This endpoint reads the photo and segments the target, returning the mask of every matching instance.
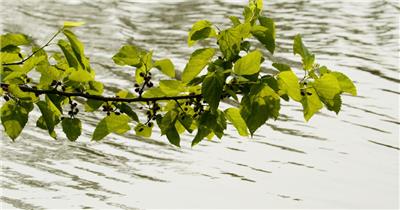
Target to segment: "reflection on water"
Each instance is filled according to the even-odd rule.
[[[41,209],[46,208],[183,208],[241,208],[296,207],[315,208],[393,208],[398,207],[399,103],[399,8],[395,1],[376,0],[372,1],[271,0],[265,2],[266,14],[277,21],[277,52],[271,60],[280,60],[299,68],[299,57],[293,57],[291,43],[295,34],[302,33],[307,44],[317,55],[320,63],[344,72],[357,81],[359,97],[344,96],[343,112],[338,116],[325,110],[306,124],[302,119],[301,106],[291,103],[285,103],[282,109],[283,116],[275,122],[269,122],[257,132],[253,139],[240,138],[231,127],[226,137],[221,141],[207,141],[191,150],[189,142],[193,136],[188,135],[183,138],[184,145],[182,149],[173,148],[156,130],[151,140],[138,137],[131,132],[123,136],[111,135],[105,141],[98,143],[89,141],[96,122],[102,117],[100,113],[80,115],[86,120],[83,135],[78,143],[69,143],[58,129],[59,139],[55,141],[49,138],[45,132],[35,127],[35,121],[39,116],[38,110],[31,113],[31,121],[17,142],[13,143],[3,136],[1,143],[1,202],[3,208]],[[110,59],[123,43],[135,44],[147,49],[153,49],[157,58],[170,57],[180,70],[193,49],[186,46],[186,36],[191,24],[200,19],[209,19],[218,26],[227,25],[227,15],[240,15],[245,1],[209,0],[205,2],[177,0],[165,1],[156,0],[146,1],[115,0],[111,1],[67,0],[2,1],[1,32],[22,32],[34,37],[39,44],[48,39],[64,20],[86,21],[87,25],[75,30],[84,42],[99,79],[109,87],[108,94],[120,87],[131,89],[132,69],[114,66]]]

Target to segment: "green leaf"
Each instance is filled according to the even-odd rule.
[[[146,68],[143,64],[142,66],[136,69],[135,72],[135,79],[136,83],[141,84],[143,84],[144,80],[144,76],[143,78],[140,74],[142,73],[145,74],[146,72]]]
[[[210,129],[205,126],[199,126],[198,131],[195,137],[192,141],[191,146],[193,147],[199,143],[212,132]]]
[[[202,93],[205,101],[209,104],[210,108],[210,110],[214,111],[217,110],[219,103],[221,99],[220,98],[223,92],[224,82],[225,84],[225,79],[223,73],[220,71],[216,71],[214,72],[209,72],[205,78],[203,82],[202,89]]]
[[[152,127],[149,127],[141,123],[139,123],[135,128],[136,135],[146,137],[150,137],[152,134]]]
[[[5,133],[13,140],[14,140],[19,136],[22,131],[28,120],[28,116],[29,112],[33,109],[33,107],[32,103],[27,103],[17,104],[14,100],[10,100],[6,102],[5,102],[1,108],[1,118],[2,124],[5,130]]]
[[[68,63],[69,67],[72,67],[76,69],[80,69],[82,68],[80,63],[79,62],[77,58],[73,52],[72,48],[70,44],[64,40],[59,40],[58,42],[58,46],[60,47],[63,52]]]
[[[72,81],[81,82],[86,82],[93,81],[94,79],[94,75],[87,71],[82,69],[78,69],[80,70],[72,70],[71,73],[68,78]]]
[[[313,85],[319,96],[320,96],[326,99],[333,99],[339,92],[340,94],[341,89],[339,85],[339,83],[335,76],[332,74],[329,73],[325,74],[316,80],[315,81]]]
[[[85,24],[85,22],[79,21],[80,22],[69,21],[65,21],[63,25],[64,25],[65,28],[77,27],[81,26]]]
[[[122,114],[118,115],[114,113],[112,113],[108,116],[107,116],[100,121],[96,127],[94,132],[93,135],[92,139],[98,141],[102,139],[106,136],[111,133],[122,134],[126,132],[130,129],[128,123],[130,119],[126,114]]]
[[[140,58],[141,58],[142,51],[135,46],[131,45],[126,45],[121,48],[120,48],[119,52],[112,57],[114,61],[117,65],[127,65],[131,66],[140,67],[141,62]]]
[[[291,67],[288,65],[281,63],[273,63],[272,66],[274,67],[278,70],[282,72],[285,71],[292,71]]]
[[[3,48],[10,46],[10,45],[13,46],[27,45],[31,42],[26,35],[22,34],[9,33],[2,35],[0,37],[0,47],[3,52]]]
[[[281,71],[277,76],[278,85],[283,94],[287,94],[294,100],[299,102],[300,100],[301,102],[302,97],[300,93],[301,92],[300,89],[299,81],[297,77],[293,72],[294,71]]]
[[[34,102],[35,102],[39,99],[38,98],[34,93],[30,92],[26,92],[21,90],[19,86],[20,85],[15,84],[11,84],[8,86],[8,90],[13,96],[23,100],[28,100]]]
[[[339,72],[331,72],[330,74],[334,75],[336,78],[338,80],[341,91],[349,93],[355,96],[357,95],[357,91],[355,86],[353,82],[344,74]]]
[[[340,94],[338,94],[332,99],[328,99],[320,98],[322,102],[323,103],[325,104],[328,110],[333,111],[337,114],[338,114],[341,108],[341,105],[342,103]]]
[[[193,126],[192,128],[193,120],[192,116],[186,115],[188,114],[183,114],[182,116],[178,117],[178,119],[180,123],[184,128],[185,129],[190,133],[194,132],[193,131]]]
[[[121,103],[119,107],[119,108],[121,112],[126,114],[133,120],[137,122],[139,122],[139,119],[137,115],[131,108],[127,103]]]
[[[224,111],[226,117],[234,126],[237,130],[240,136],[248,136],[249,134],[248,132],[246,123],[240,114],[240,110],[237,108],[232,108],[234,107],[230,108],[229,108]]]
[[[302,57],[303,67],[306,70],[311,70],[315,60],[315,58],[314,54],[310,53],[306,46],[303,44],[302,39],[300,34],[299,34],[295,36],[294,41],[293,48],[294,54],[298,54]]]
[[[238,17],[234,16],[229,16],[229,18],[231,21],[233,25],[233,26],[237,26],[241,24],[241,23]]]
[[[102,101],[95,100],[91,99],[88,99],[85,104],[84,107],[85,107],[85,111],[89,112],[93,112],[97,110],[100,106],[101,107],[104,102]]]
[[[307,92],[310,94],[305,94],[302,99],[301,101],[303,108],[304,117],[307,122],[316,112],[323,108],[323,105],[317,93],[310,83],[307,87]]]
[[[235,73],[239,75],[251,75],[259,72],[261,62],[262,54],[260,51],[256,50],[254,51],[249,53],[245,56],[236,61],[235,65],[234,66],[234,73]]]
[[[67,29],[64,29],[63,32],[69,41],[73,51],[76,57],[80,63],[83,69],[88,69],[89,67],[89,62],[85,56],[84,53],[84,46],[82,43],[76,36],[73,32]]]
[[[163,60],[159,60],[154,63],[154,66],[161,71],[161,72],[170,77],[173,78],[175,77],[175,69],[173,64],[170,59],[161,59]]]
[[[186,65],[184,70],[182,74],[182,81],[184,82],[188,82],[197,76],[204,68],[209,62],[212,57],[214,56],[215,52],[215,50],[211,48],[201,48],[203,49],[198,49],[192,53],[188,63]]]
[[[275,24],[273,19],[261,16],[258,20],[259,20],[261,27],[257,26],[253,26],[252,30],[251,32],[254,37],[263,44],[270,53],[273,54],[275,49],[275,38],[276,34],[275,29]]]
[[[241,33],[242,29],[240,25],[236,26],[236,27],[224,30],[220,32],[217,38],[218,42],[217,42],[219,46],[221,51],[226,59],[226,60],[230,61],[238,55],[240,51],[241,42],[243,37]]]
[[[64,118],[62,121],[62,128],[67,137],[70,141],[74,141],[81,135],[82,127],[81,122],[79,119],[75,118]]]
[[[261,83],[262,84],[256,84],[252,86],[250,92],[242,98],[240,105],[240,112],[242,117],[245,121],[251,135],[270,118],[275,118],[275,119],[279,116],[280,104],[280,99],[278,94],[276,94],[274,90],[265,84]]]
[[[175,96],[182,92],[184,89],[184,87],[181,81],[175,80],[161,80],[159,84],[161,91],[165,93],[165,95],[171,96]]]
[[[40,101],[35,104],[39,107],[47,129],[50,135],[55,139],[56,139],[56,134],[54,131],[55,126],[59,123],[60,119],[61,113],[55,105],[47,98],[46,97],[46,101]]]
[[[206,20],[201,20],[193,24],[193,25],[189,33],[188,40],[188,45],[191,46],[196,43],[196,41],[204,39],[211,37],[215,37],[216,36],[216,32],[215,31],[212,27],[212,23]]]

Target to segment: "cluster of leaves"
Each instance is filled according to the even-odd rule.
[[[301,56],[305,76],[300,80],[288,65],[281,63],[273,63],[273,67],[277,69],[277,73],[272,75],[259,72],[264,61],[263,51],[254,47],[248,40],[252,37],[256,38],[272,55],[275,50],[275,25],[272,19],[262,15],[262,0],[250,0],[243,12],[243,18],[231,16],[232,26],[223,30],[216,29],[211,22],[204,20],[196,22],[189,32],[188,45],[191,46],[202,40],[215,39],[219,49],[210,47],[197,49],[192,53],[181,75],[177,75],[173,64],[170,59],[153,60],[153,51],[147,51],[132,45],[124,45],[112,58],[117,65],[132,67],[134,80],[133,91],[121,90],[113,97],[103,97],[103,84],[95,79],[95,72],[84,52],[83,44],[70,29],[83,23],[76,22],[66,22],[47,44],[41,47],[33,45],[27,36],[20,34],[6,34],[1,36],[1,93],[5,101],[1,108],[1,121],[8,136],[13,140],[18,137],[28,120],[28,116],[36,104],[42,115],[36,121],[36,126],[47,131],[51,137],[56,138],[55,128],[61,122],[62,129],[69,140],[74,141],[81,135],[82,124],[79,118],[79,107],[84,107],[85,112],[93,112],[101,108],[106,115],[97,125],[93,134],[93,140],[100,140],[111,133],[122,134],[129,131],[133,125],[137,136],[151,137],[154,125],[158,125],[161,131],[173,145],[180,146],[180,134],[185,132],[192,133],[197,131],[192,142],[192,146],[197,144],[205,138],[222,137],[229,121],[237,130],[239,135],[246,136],[251,135],[269,119],[278,119],[282,99],[287,101],[291,99],[302,104],[305,119],[308,120],[325,105],[327,109],[338,113],[341,107],[341,94],[345,92],[356,95],[356,88],[350,79],[342,73],[334,71],[315,63],[315,56],[305,46],[299,34],[294,38],[293,52]],[[66,39],[59,39],[58,44],[61,51],[49,56],[44,49],[58,34],[63,34]],[[240,105],[221,110],[220,104],[223,99],[236,100]],[[151,74],[158,71],[165,75],[164,80],[152,81]],[[26,57],[19,46],[32,45],[32,54]],[[30,73],[33,69],[40,74],[40,78],[29,78]],[[86,99],[79,106],[75,100],[80,97]],[[139,104],[135,113],[132,105],[133,101]]]

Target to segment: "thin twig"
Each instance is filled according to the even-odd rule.
[[[6,63],[0,64],[4,66],[18,65],[22,64],[32,57],[33,56],[38,52],[46,47],[50,45],[51,41],[55,39],[55,37],[65,28],[62,28],[56,32],[47,43],[38,49],[36,50],[30,55],[24,59],[18,62],[8,63]]]

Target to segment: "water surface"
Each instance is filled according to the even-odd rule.
[[[133,131],[122,136],[110,135],[103,141],[98,143],[89,141],[96,123],[104,116],[100,113],[81,113],[80,118],[85,119],[83,135],[77,143],[68,142],[59,128],[57,141],[51,139],[46,132],[35,127],[35,121],[40,115],[37,109],[30,114],[30,121],[21,136],[13,143],[3,135],[1,141],[1,208],[43,209],[52,208],[119,208],[123,209],[148,208],[398,208],[399,144],[399,6],[397,1],[329,0],[265,0],[266,15],[275,19],[277,24],[277,52],[271,59],[289,63],[298,69],[300,59],[292,54],[292,39],[298,33],[303,34],[304,40],[311,50],[316,53],[318,62],[345,73],[355,80],[359,93],[358,97],[344,96],[342,110],[339,116],[325,110],[318,114],[308,123],[304,122],[299,104],[285,102],[281,112],[282,116],[276,121],[270,121],[258,131],[253,139],[240,137],[231,126],[223,140],[205,141],[195,148],[190,148],[191,135],[184,135],[181,150],[171,146],[156,130],[150,140],[135,136]],[[186,47],[187,32],[193,23],[202,19],[208,19],[221,28],[229,23],[226,17],[230,15],[240,15],[245,1],[211,0],[203,1],[163,0],[139,1],[118,0],[102,1],[80,0],[51,0],[11,1],[1,0],[1,32],[20,32],[28,34],[39,44],[44,43],[65,20],[86,21],[86,25],[75,30],[86,46],[86,54],[90,56],[93,68],[98,72],[96,78],[109,87],[106,92],[110,94],[117,88],[126,88],[132,90],[132,69],[115,66],[111,59],[122,44],[131,43],[153,51],[156,58],[170,57],[178,68],[182,70],[193,48]],[[57,50],[55,44],[48,49]]]

